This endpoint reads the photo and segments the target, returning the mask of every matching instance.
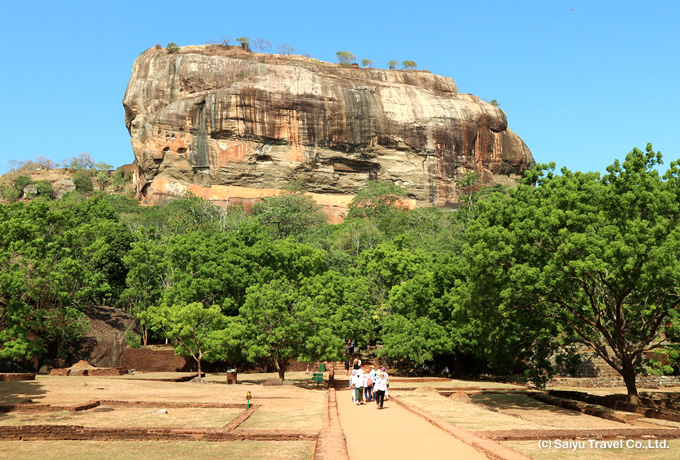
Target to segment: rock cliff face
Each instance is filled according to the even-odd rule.
[[[413,205],[455,207],[459,200],[456,182],[470,171],[481,175],[480,184],[513,183],[535,162],[523,141],[507,127],[506,113],[472,95],[459,93],[454,80],[427,72],[349,68],[303,57],[253,54],[234,47],[192,46],[170,55],[166,50],[149,50],[136,60],[123,102],[137,167],[136,183],[141,197],[157,205],[189,191],[224,205],[235,202],[251,203],[263,197],[276,195],[293,180],[302,180],[313,198],[323,205],[333,221],[338,220],[358,189],[370,179],[391,181],[406,188]]]

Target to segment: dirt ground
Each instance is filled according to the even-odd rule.
[[[0,413],[0,428],[19,425],[78,425],[95,428],[220,428],[231,422],[243,411],[239,408],[171,407],[170,403],[213,403],[246,405],[246,393],[251,392],[253,404],[260,406],[239,428],[251,432],[284,430],[316,433],[322,428],[328,393],[324,386],[317,386],[306,372],[287,373],[289,384],[276,386],[264,385],[276,374],[239,374],[239,385],[226,385],[225,374],[208,374],[205,384],[162,381],[182,376],[178,373],[137,374],[115,377],[61,376],[37,376],[35,381],[0,382],[0,404],[50,404],[54,406],[67,406],[93,401],[144,401],[150,403],[141,407],[104,405],[87,411],[21,412]],[[522,394],[524,387],[492,382],[471,382],[451,380],[447,382],[393,382],[389,392],[409,405],[474,435],[504,431],[543,430],[625,430],[634,426],[548,405]],[[374,458],[376,453],[391,460],[419,458],[486,458],[483,454],[393,401],[387,401],[383,410],[378,410],[374,404],[354,405],[342,375],[337,383],[337,410],[351,459]],[[132,455],[148,458],[201,458],[227,455],[231,458],[262,458],[292,460],[311,458],[314,442],[307,441],[249,441],[227,442],[136,441],[132,442],[66,441],[18,441],[0,442],[0,458],[76,458],[128,458]],[[574,450],[541,447],[538,441],[507,441],[498,444],[537,459],[585,458],[658,458],[662,460],[680,458],[680,440],[670,438],[662,449],[636,448],[581,448]],[[661,430],[678,430],[680,423],[646,419],[647,426]],[[471,400],[467,403],[441,395],[437,389],[449,392],[465,390]],[[591,389],[567,388],[598,394],[622,393],[624,389]],[[162,412],[164,402],[169,406],[168,413]]]
[[[134,459],[155,460],[182,459],[250,459],[285,460],[307,460],[311,458],[312,443],[300,441],[283,441],[274,443],[254,441],[224,442],[179,442],[157,441],[152,442],[138,441],[131,442],[111,441],[10,441],[0,443],[0,458],[19,460],[62,460],[66,457],[70,460],[125,460]]]
[[[0,414],[0,425],[58,423],[57,417],[62,417],[62,424],[74,424],[86,426],[98,426],[107,422],[109,427],[128,426],[148,426],[156,421],[160,427],[177,427],[181,420],[186,420],[186,427],[201,427],[224,426],[239,414],[237,409],[171,409],[168,414],[149,412],[155,409],[163,409],[163,402],[223,403],[246,405],[246,396],[249,391],[252,397],[251,403],[261,406],[255,414],[240,427],[247,429],[320,430],[326,401],[326,391],[311,382],[311,375],[301,372],[292,372],[287,375],[290,384],[278,386],[266,386],[261,384],[268,379],[274,378],[275,374],[244,374],[238,385],[225,385],[226,377],[222,374],[212,374],[205,377],[208,383],[202,384],[158,381],[163,378],[177,377],[182,374],[139,374],[134,378],[127,377],[53,376],[37,376],[35,381],[9,382],[0,382],[0,404],[16,404],[31,401],[37,404],[72,405],[93,400],[146,401],[159,404],[156,408],[129,409],[117,408],[112,412],[46,413],[18,413]],[[198,421],[190,421],[192,413],[201,415]]]

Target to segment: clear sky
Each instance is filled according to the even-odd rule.
[[[0,148],[0,172],[5,172],[9,160],[31,159],[40,154],[57,162],[84,152],[115,167],[134,161],[121,103],[135,58],[148,47],[173,41],[182,47],[244,36],[267,39],[275,46],[285,43],[318,59],[335,63],[335,52],[345,49],[384,68],[390,59],[417,61],[418,67],[455,79],[460,91],[498,102],[507,115],[510,128],[522,137],[538,162],[555,162],[572,170],[602,171],[616,159],[622,159],[634,146],[643,149],[648,142],[663,153],[666,164],[680,157],[680,26],[680,2],[676,0],[554,0],[342,1],[174,1],[7,1],[3,2],[0,14],[0,39],[3,64],[0,68],[0,125],[5,133]]]

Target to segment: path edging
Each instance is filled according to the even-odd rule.
[[[530,460],[530,457],[513,450],[491,440],[482,438],[468,431],[458,427],[438,417],[425,412],[415,407],[393,395],[390,395],[390,400],[395,402],[403,407],[407,410],[423,418],[432,424],[463,442],[480,451],[492,458],[500,460]]]

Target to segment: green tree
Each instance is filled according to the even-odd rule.
[[[338,51],[336,54],[336,58],[340,64],[340,65],[344,66],[348,66],[356,61],[357,58],[356,55],[348,51]]]
[[[363,59],[361,62],[362,66],[366,68],[373,68],[374,66],[374,61],[369,59]]]
[[[129,249],[129,233],[117,220],[114,212],[104,200],[95,198],[82,201],[63,200],[59,202],[36,200],[25,205],[21,203],[9,206],[0,206],[0,344],[0,356],[14,359],[27,358],[45,351],[53,342],[59,349],[64,350],[63,338],[76,339],[80,315],[76,314],[84,305],[115,303],[126,279],[121,257]]]
[[[415,61],[409,60],[404,60],[406,61],[402,61],[402,66],[404,70],[413,70],[417,68],[417,64]]]
[[[391,70],[396,70],[399,63],[397,60],[390,60],[388,63],[388,69]]]
[[[100,190],[100,191],[104,191],[106,187],[111,181],[111,177],[109,174],[108,170],[100,170],[96,172],[95,176],[95,180]]]
[[[63,308],[56,308],[46,311],[43,317],[42,329],[47,340],[55,344],[57,349],[56,356],[61,359],[66,359],[68,356],[67,346],[80,340],[90,328],[86,315],[81,311],[72,307],[65,307]]]
[[[250,39],[247,37],[241,37],[236,40],[238,42],[244,50],[249,51],[250,51]]]
[[[171,54],[176,54],[179,52],[179,48],[177,44],[173,42],[169,42],[166,47],[167,51]]]
[[[348,218],[361,217],[367,217],[371,218],[384,217],[402,209],[403,205],[401,199],[406,197],[406,189],[391,182],[383,182],[371,180],[366,183],[359,191],[350,204]]]
[[[662,347],[677,336],[675,317],[680,300],[677,289],[680,277],[680,170],[674,161],[662,179],[655,168],[661,161],[661,155],[653,151],[650,143],[645,152],[634,148],[622,164],[617,161],[607,168],[607,174],[571,172],[564,167],[559,175],[554,173],[554,167],[538,166],[526,176],[525,183],[508,195],[496,194],[480,204],[480,215],[468,228],[468,243],[464,252],[466,280],[460,287],[471,311],[485,312],[485,324],[503,324],[512,332],[514,342],[534,357],[538,373],[547,369],[547,349],[577,342],[591,348],[623,377],[631,404],[639,403],[635,380],[643,353]]]
[[[237,338],[240,334],[241,329],[238,323],[224,315],[220,307],[216,305],[207,307],[200,303],[196,302],[188,304],[181,304],[169,306],[151,307],[140,316],[155,330],[161,331],[174,343],[176,355],[191,356],[196,362],[198,370],[198,379],[202,379],[202,364],[204,360],[210,362],[228,359],[233,356],[238,347]]]
[[[243,350],[247,359],[252,362],[260,360],[272,360],[282,381],[290,360],[295,358],[304,362],[313,362],[317,360],[335,360],[341,357],[343,342],[335,333],[329,318],[331,313],[327,304],[317,299],[312,293],[323,286],[318,285],[309,292],[301,291],[293,282],[277,279],[265,284],[248,288],[246,301],[240,310],[240,317],[245,329],[242,338]],[[314,283],[314,280],[305,280],[303,284]]]
[[[264,199],[254,205],[252,209],[254,217],[272,230],[277,237],[283,239],[289,236],[302,237],[304,233],[313,227],[325,221],[326,217],[321,213],[320,206],[316,204],[312,198],[300,192],[284,192],[277,196]]]
[[[82,192],[89,192],[93,191],[92,179],[89,173],[83,170],[78,170],[73,176],[73,181],[77,191]]]
[[[42,197],[48,199],[55,199],[55,193],[51,182],[47,180],[40,180],[35,183],[36,188],[38,197]]]

